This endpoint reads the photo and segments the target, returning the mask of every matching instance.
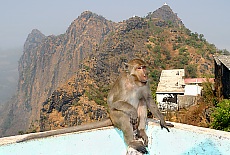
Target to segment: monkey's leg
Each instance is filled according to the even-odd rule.
[[[121,111],[115,110],[111,110],[110,112],[110,116],[112,123],[113,121],[114,126],[122,130],[123,131],[124,139],[127,145],[133,148],[142,153],[147,153],[148,151],[146,149],[144,144],[140,141],[134,140],[133,135],[133,126],[130,122],[130,116]]]
[[[148,137],[145,131],[146,124],[147,114],[147,106],[144,100],[143,99],[139,102],[138,111],[138,123],[139,121],[138,131],[137,133],[138,137],[143,139],[145,146],[148,146]]]
[[[133,125],[137,124],[138,118],[138,114],[136,108],[130,104],[126,102],[122,101],[117,101],[112,104],[109,104],[110,110],[113,111],[111,110],[116,111],[120,111],[129,116],[129,119],[132,125],[133,123]]]

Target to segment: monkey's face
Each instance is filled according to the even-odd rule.
[[[147,70],[146,71],[146,66],[136,66],[135,69],[135,74],[138,79],[138,81],[140,81],[142,83],[147,83],[148,79]]]
[[[134,81],[138,83],[138,85],[142,86],[146,84],[148,80],[147,69],[146,64],[143,60],[139,59],[134,59],[132,60],[127,64],[126,65],[128,68],[129,73],[130,71],[130,76],[131,74],[134,78]]]

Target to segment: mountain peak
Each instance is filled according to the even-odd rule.
[[[24,49],[27,49],[32,47],[36,47],[38,43],[39,44],[46,36],[39,31],[40,30],[35,29],[34,28],[28,36],[24,45]]]
[[[86,21],[90,19],[91,18],[95,18],[104,20],[106,19],[102,16],[87,10],[87,11],[82,12],[80,16],[79,15],[78,19],[84,19]]]
[[[33,29],[31,32],[31,34],[43,34],[37,29]]]
[[[41,33],[38,29],[33,29],[29,35],[28,34],[27,41],[32,42],[39,42],[46,37],[45,36],[45,35]]]
[[[156,11],[153,12],[148,14],[149,15],[145,18],[155,18],[163,20],[169,22],[169,21],[172,22],[173,25],[176,26],[182,26],[183,24],[179,17],[178,17],[176,13],[173,12],[173,11],[167,3],[164,3],[164,5],[156,10]]]
[[[87,10],[87,11],[82,12],[80,16],[78,17],[85,18],[89,18],[94,14],[92,12]]]
[[[83,11],[79,17],[73,21],[69,27],[66,32],[67,36],[72,37],[76,39],[82,35],[85,36],[86,34],[90,36],[90,38],[98,38],[98,36],[104,36],[113,29],[114,25],[114,23],[107,20],[102,16],[95,13],[93,13],[90,11]]]

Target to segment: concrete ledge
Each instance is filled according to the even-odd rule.
[[[106,121],[96,122],[92,123],[78,126],[67,128],[55,130],[52,130],[44,132],[32,133],[28,134],[20,135],[13,136],[0,138],[0,146],[12,143],[17,143],[33,139],[43,138],[51,136],[59,135],[76,132],[88,132],[94,130],[101,130],[109,128],[112,128],[110,121],[111,120],[104,120]],[[175,126],[172,128],[184,130],[196,133],[207,134],[212,135],[218,137],[228,138],[230,141],[230,133],[228,132],[206,128],[200,127],[184,124],[172,122],[171,123]],[[159,126],[159,121],[151,119],[148,119],[148,126]]]
[[[216,136],[223,136],[221,137],[229,138],[230,141],[230,132],[229,132],[218,130],[207,128],[201,127],[185,124],[173,122],[169,122],[171,123],[175,126],[173,128],[184,130],[188,131],[202,134],[206,134]],[[148,125],[159,125],[158,121],[151,119],[148,120]]]
[[[93,154],[98,155],[105,155],[109,154],[113,155],[122,154],[136,154],[137,152],[128,147],[124,142],[124,139],[122,131],[109,125],[111,123],[109,119],[101,122],[97,122],[79,126],[63,129],[37,133],[15,136],[0,138],[0,154],[7,155],[14,155],[18,154],[31,155],[44,155],[48,154],[53,155],[53,154],[58,155],[66,154],[73,155],[80,154],[89,155]],[[149,139],[148,148],[149,154],[168,154],[173,155],[196,154],[207,154],[211,155],[222,154],[230,154],[230,133],[207,128],[198,127],[184,124],[171,122],[174,126],[169,132],[165,129],[161,130],[158,121],[149,119],[146,128],[146,133]]]
[[[85,131],[95,129],[99,129],[99,128],[111,126],[111,122],[109,119],[105,119],[107,120],[96,122],[94,122],[87,124],[77,126],[66,128],[56,130],[52,130],[44,132],[32,133],[28,134],[20,135],[13,136],[0,138],[0,146],[12,143],[17,143],[33,139],[43,138],[51,136],[58,135],[75,132]]]

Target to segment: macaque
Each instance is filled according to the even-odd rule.
[[[147,117],[147,109],[149,109],[155,116],[159,118],[161,128],[166,128],[169,133],[168,126],[174,126],[170,123],[166,124],[163,116],[159,110],[152,97],[150,88],[148,80],[147,69],[147,65],[143,60],[139,59],[133,59],[125,65],[126,71],[121,73],[121,74],[115,82],[109,92],[107,100],[108,105],[110,114],[110,118],[114,126],[122,130],[123,131],[124,139],[127,145],[133,148],[142,153],[148,153],[146,148],[148,145],[148,138],[145,132],[146,121]],[[137,140],[140,137],[142,141]]]

